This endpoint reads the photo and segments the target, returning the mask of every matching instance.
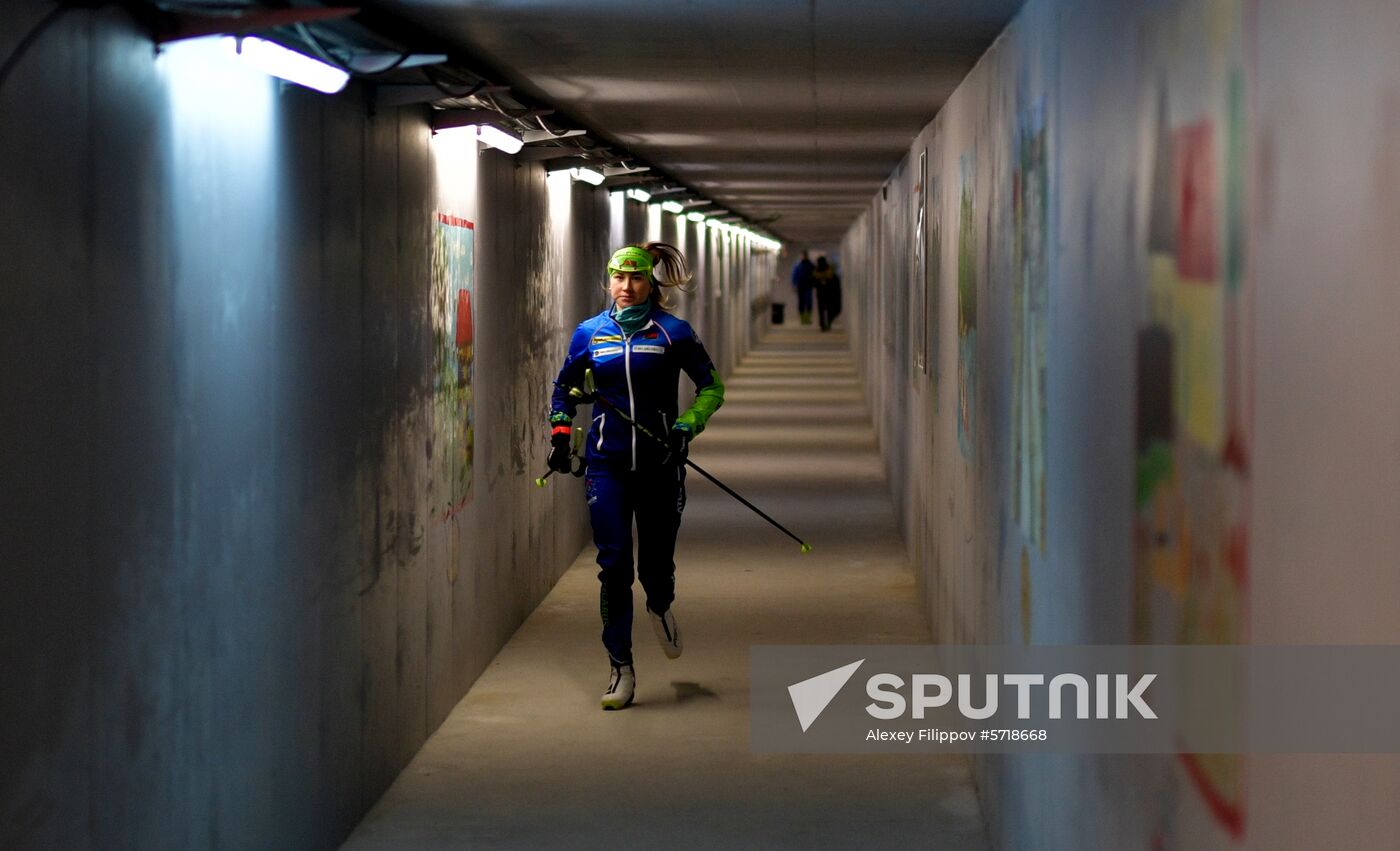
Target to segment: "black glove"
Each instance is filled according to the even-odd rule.
[[[547,464],[550,469],[556,472],[565,473],[571,472],[570,461],[571,435],[569,428],[565,426],[556,428],[551,437],[551,450],[547,459]]]
[[[666,464],[684,465],[688,457],[688,450],[692,435],[688,430],[674,427],[669,436],[668,446],[670,450],[665,460]]]

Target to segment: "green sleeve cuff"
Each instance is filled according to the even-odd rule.
[[[711,370],[711,384],[698,390],[695,400],[689,409],[677,418],[676,427],[689,431],[693,435],[698,435],[703,431],[710,416],[722,406],[724,399],[724,386],[717,371]]]
[[[572,424],[572,417],[566,413],[560,411],[552,412],[549,418],[549,422],[554,425],[561,424]]]

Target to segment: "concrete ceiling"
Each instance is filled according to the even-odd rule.
[[[382,0],[372,5],[406,19],[493,66],[518,90],[554,106],[608,136],[727,207],[793,241],[815,247],[834,245],[905,153],[915,134],[926,124],[1021,5],[1022,0],[745,0],[589,0]]]

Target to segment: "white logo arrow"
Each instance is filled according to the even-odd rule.
[[[811,725],[815,721],[863,663],[864,659],[855,662],[791,685],[788,690],[802,730],[805,733]]]

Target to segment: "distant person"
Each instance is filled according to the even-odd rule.
[[[555,472],[570,472],[571,429],[578,402],[596,399],[587,445],[585,492],[600,570],[602,638],[612,668],[608,686],[601,699],[602,709],[620,709],[632,702],[636,685],[632,649],[633,597],[633,523],[637,531],[636,574],[640,579],[653,628],[667,658],[679,657],[683,646],[672,606],[675,586],[674,548],[685,502],[685,461],[689,444],[723,402],[724,388],[713,362],[689,324],[668,312],[670,289],[685,288],[692,278],[684,254],[665,242],[619,248],[608,261],[607,289],[613,305],[577,326],[555,385],[550,416],[552,449],[547,464]],[[691,408],[678,415],[677,385],[682,370],[698,388]],[[581,400],[569,392],[574,387],[586,394],[585,372],[592,370],[594,393]],[[624,414],[651,434],[644,434],[625,419]]]
[[[828,331],[841,310],[841,280],[834,266],[830,264],[825,256],[820,256],[817,261],[812,276],[816,293],[820,331]]]
[[[798,309],[801,324],[807,325],[811,324],[813,291],[814,285],[813,277],[814,267],[809,257],[808,251],[803,250],[801,259],[795,266],[792,273],[792,284],[798,295]]]

